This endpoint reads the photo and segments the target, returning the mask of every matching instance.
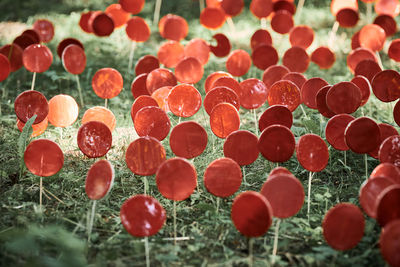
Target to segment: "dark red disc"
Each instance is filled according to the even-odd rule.
[[[383,102],[391,102],[397,100],[400,96],[400,75],[397,71],[393,70],[383,70],[375,75],[373,79],[371,84],[373,92],[377,98]]]
[[[275,83],[269,88],[268,93],[267,99],[270,106],[277,105],[281,105],[286,106],[292,113],[301,103],[300,92],[296,85],[292,82],[287,80],[282,80]]]
[[[243,235],[250,237],[256,237],[261,236],[267,232],[272,223],[272,209],[268,201],[264,196],[257,192],[251,191],[246,191],[236,196],[233,202],[231,210],[231,218],[237,230]]]
[[[396,267],[400,266],[400,259],[398,251],[400,251],[400,244],[399,240],[400,232],[400,219],[392,221],[386,225],[381,231],[381,233],[379,241],[379,245],[381,253],[386,262],[391,266],[396,266]]]
[[[272,13],[273,9],[273,1],[271,0],[252,0],[249,8],[253,15],[255,16],[259,19],[266,18]]]
[[[176,156],[191,159],[201,155],[206,148],[208,142],[208,138],[207,133],[201,125],[196,122],[192,121],[185,121],[175,126],[172,130],[169,139],[169,143],[172,151]]]
[[[271,20],[271,28],[276,32],[280,34],[284,34],[289,33],[292,28],[293,28],[294,24],[293,18],[291,13],[286,10],[280,10],[276,12],[275,12]]]
[[[40,20],[36,20],[33,25],[33,29],[38,33],[40,37],[40,41],[46,43],[50,42],[53,39],[54,35],[54,27],[52,23],[48,20],[44,19],[38,19]]]
[[[156,100],[150,96],[146,95],[142,95],[138,97],[137,97],[133,103],[131,109],[131,117],[133,122],[136,115],[136,113],[142,108],[148,106],[153,106],[158,107],[158,104]]]
[[[258,126],[259,124],[259,129],[261,132],[266,128],[272,125],[277,124],[285,126],[290,129],[293,123],[293,117],[292,113],[286,106],[280,105],[272,105],[264,111],[259,119]]]
[[[336,149],[336,150],[347,151],[349,148],[346,143],[345,140],[345,131],[348,124],[355,119],[353,116],[346,114],[340,114],[333,116],[328,122],[325,129],[325,133],[326,139],[330,145]]]
[[[71,44],[64,49],[62,56],[62,60],[64,68],[69,72],[76,75],[81,74],[84,70],[86,66],[86,56],[84,51],[80,46],[73,44]]]
[[[120,4],[122,9],[127,12],[132,14],[136,14],[140,13],[143,8],[145,4],[145,0],[119,0],[119,4]]]
[[[364,105],[368,102],[371,92],[371,85],[367,78],[366,78],[363,76],[356,76],[350,81],[353,83],[357,86],[358,86],[361,92],[361,102],[360,107]]]
[[[204,72],[203,66],[202,65],[197,58],[193,57],[187,57],[183,59],[176,65],[175,70],[175,75],[177,80],[181,83],[183,83],[194,84],[198,82],[202,79]]]
[[[9,75],[11,71],[11,66],[9,61],[7,57],[2,54],[0,54],[0,82],[4,81]]]
[[[289,170],[284,167],[274,167],[276,168],[272,169],[268,176],[268,177],[272,177],[274,175],[280,175],[284,174],[289,175],[293,175]]]
[[[246,74],[250,68],[252,63],[251,57],[250,56],[245,50],[239,49],[238,50],[234,50],[229,56],[227,59],[226,64],[226,68],[229,73],[236,77],[240,77]]]
[[[392,221],[400,219],[400,184],[395,184],[390,186],[389,186],[382,191],[378,196],[376,201],[377,203],[377,216],[376,218],[380,226],[383,227]]]
[[[285,10],[289,12],[290,14],[294,15],[296,11],[296,7],[293,0],[273,0],[273,11],[276,12],[280,10]]]
[[[28,29],[24,31],[21,35],[25,35],[29,36],[32,40],[34,40],[35,43],[40,43],[40,37],[38,33],[38,32],[33,29]]]
[[[378,124],[380,131],[380,143],[376,148],[376,149],[370,152],[369,153],[370,156],[376,158],[374,159],[378,159],[379,157],[379,152],[380,144],[387,138],[394,135],[399,135],[399,133],[396,129],[396,128],[391,125],[385,123],[381,123],[379,124]]]
[[[144,19],[140,17],[135,16],[128,20],[128,21],[126,25],[126,31],[127,35],[132,41],[137,42],[144,42],[148,40],[150,36],[151,32],[149,27]]]
[[[398,167],[400,166],[400,135],[395,135],[387,138],[381,143],[379,150],[379,159],[381,163],[391,163]]]
[[[400,126],[400,101],[397,101],[396,105],[394,106],[393,113],[393,117],[397,125]]]
[[[160,63],[158,58],[152,55],[145,55],[138,59],[138,60],[135,66],[135,72],[136,76],[137,76],[144,73],[148,73],[155,69],[159,68],[160,67]]]
[[[281,219],[291,217],[298,213],[303,205],[305,196],[303,187],[300,181],[295,177],[291,174],[277,174],[269,176],[267,180],[263,185],[260,192],[268,201],[270,203],[274,217],[281,218]]]
[[[328,148],[326,144],[322,138],[317,135],[313,134],[305,134],[299,138],[296,148],[297,159],[302,166],[306,169],[311,172],[319,172],[323,170],[327,166],[329,159],[329,153]]]
[[[284,66],[278,65],[273,65],[275,66],[271,66],[266,69],[263,74],[262,79],[265,85],[269,88],[276,82],[280,80],[287,74],[290,72],[288,68]]]
[[[223,147],[224,155],[225,157],[230,158],[237,162],[241,166],[248,165],[252,163],[257,159],[259,154],[258,147],[258,137],[252,133],[248,131],[243,130],[239,130],[231,133],[226,139]]]
[[[324,79],[317,77],[313,78],[311,78],[306,81],[301,88],[301,99],[304,104],[308,107],[313,109],[317,109],[316,96],[320,89],[328,85],[328,84]]]
[[[27,47],[33,44],[38,44],[28,35],[19,35],[14,39],[12,43],[16,44],[22,48],[23,50]]]
[[[23,53],[22,58],[23,64],[26,69],[31,72],[35,72],[39,73],[44,72],[49,69],[51,65],[53,60],[53,56],[51,50],[47,47],[43,45],[39,44],[33,44],[26,48]]]
[[[126,24],[130,17],[130,13],[129,13],[122,9],[122,6],[119,4],[111,4],[105,9],[105,13],[111,17],[114,23],[114,27],[117,28],[119,28]]]
[[[213,35],[213,37],[217,42],[217,45],[215,46],[210,45],[210,51],[217,57],[224,57],[228,56],[231,50],[231,45],[229,39],[223,34],[221,33],[220,33]]]
[[[345,141],[347,145],[353,152],[361,154],[370,152],[377,148],[380,143],[380,132],[379,127],[377,123],[371,119],[367,117],[360,117],[353,120],[347,125],[345,132]]]
[[[325,239],[330,246],[335,249],[341,251],[350,249],[356,246],[364,235],[365,220],[363,215],[360,209],[356,206],[352,204],[348,203],[339,203],[330,209],[326,214],[322,223],[323,233]]]
[[[92,79],[92,87],[96,95],[104,99],[110,99],[117,96],[122,91],[123,87],[123,80],[122,76],[116,69],[110,68],[102,68],[95,73]]]
[[[113,165],[109,161],[105,160],[100,160],[93,164],[88,171],[85,183],[85,191],[88,197],[93,200],[98,200],[105,197],[111,189],[113,185],[115,175]]]
[[[252,36],[250,42],[251,49],[253,50],[258,47],[258,46],[263,44],[270,45],[273,43],[272,38],[270,34],[267,30],[263,29],[258,29]]]
[[[303,74],[296,72],[290,72],[288,73],[282,77],[282,80],[286,80],[291,81],[299,88],[302,88],[303,84],[307,81],[307,79]]]
[[[297,46],[306,49],[311,45],[314,39],[314,32],[312,28],[306,25],[299,25],[291,29],[289,36],[289,40],[292,46]]]
[[[282,59],[282,64],[287,67],[290,71],[303,73],[307,70],[310,62],[310,58],[306,51],[303,48],[294,46],[294,47],[289,48],[285,53]]]
[[[269,67],[278,63],[279,58],[278,54],[276,50],[273,46],[265,44],[261,44],[256,47],[253,51],[251,57],[252,57],[252,61],[255,66],[260,69],[263,70],[267,69]]]
[[[221,138],[225,138],[231,133],[239,129],[240,125],[240,119],[239,114],[236,108],[232,105],[228,103],[221,103],[215,106],[210,115],[210,126],[212,131],[217,137]]]
[[[212,111],[215,106],[221,103],[228,103],[232,104],[239,112],[240,104],[240,103],[238,95],[232,90],[227,87],[223,86],[217,86],[219,87],[215,87],[207,93],[204,99],[204,108],[208,115],[210,115]]]
[[[223,26],[225,22],[225,13],[223,9],[221,8],[210,7],[206,7],[201,11],[200,16],[200,21],[201,25],[208,29],[215,30]]]
[[[380,193],[386,188],[394,184],[393,181],[383,176],[371,178],[364,182],[360,190],[359,197],[359,201],[361,206],[366,214],[372,218],[376,218],[377,208],[377,198]]]
[[[332,86],[329,90],[326,96],[326,102],[327,106],[332,112],[336,114],[340,114],[345,113],[350,114],[356,111],[360,107],[362,98],[361,92],[360,88],[351,82],[341,82]]]
[[[201,96],[197,89],[193,86],[188,84],[181,84],[172,88],[169,93],[167,101],[169,109],[174,115],[181,117],[185,117],[185,118],[193,116],[200,109],[202,101]]]
[[[149,93],[150,94],[151,94],[158,89],[165,86],[173,86],[177,85],[177,81],[175,76],[170,70],[162,68],[158,68],[150,72],[147,77],[146,82],[146,86]]]
[[[216,87],[222,86],[227,87],[231,89],[239,96],[239,95],[241,91],[241,87],[238,81],[229,74],[229,76],[223,77],[218,78],[215,82],[213,82],[209,90],[206,90],[206,94],[211,90]]]
[[[372,60],[377,61],[376,55],[370,50],[365,48],[360,47],[353,50],[351,51],[347,57],[347,65],[353,74],[358,63],[364,60],[368,59]]]
[[[237,162],[232,159],[228,158],[219,158],[210,163],[207,167],[204,173],[204,184],[208,192],[218,197],[228,197],[232,195],[237,192],[242,182],[242,173],[240,167]]]
[[[44,120],[47,116],[49,112],[49,106],[47,100],[43,94],[37,91],[25,91],[17,96],[14,103],[14,110],[17,117],[20,120],[25,124],[32,116],[37,115],[36,120],[35,118],[34,125]]]
[[[374,169],[370,176],[370,178],[378,177],[382,176],[391,180],[395,183],[400,184],[400,169],[393,164],[391,163],[381,163]]]
[[[166,160],[166,153],[164,148],[160,142],[156,139],[150,136],[143,136],[145,137],[140,137],[133,141],[128,147],[126,151],[125,158],[126,163],[128,167],[134,174],[139,175],[146,176],[155,174],[160,164]]]
[[[2,54],[6,56],[10,62],[11,72],[13,72],[19,69],[23,66],[23,60],[22,62],[23,54],[23,50],[18,45],[14,44],[8,44],[10,45],[5,45],[0,48],[0,54]]]
[[[157,187],[159,191],[164,197],[174,201],[179,201],[187,199],[194,191],[196,187],[197,183],[197,173],[195,168],[187,159],[176,157],[177,158],[172,158],[165,161],[160,165],[156,173],[156,181]]]
[[[384,30],[387,37],[394,35],[397,31],[397,24],[394,18],[388,15],[382,14],[383,15],[379,15],[375,18],[373,23],[379,26]]]
[[[78,40],[74,38],[68,38],[64,39],[58,44],[57,49],[57,54],[61,59],[63,51],[66,47],[72,44],[78,45],[80,47],[84,50],[84,47],[82,43]]]
[[[344,8],[340,10],[339,11],[336,16],[336,20],[342,28],[350,28],[354,27],[357,23],[359,19],[358,11],[351,8]]]
[[[58,145],[54,142],[50,140],[46,139],[38,139],[31,142],[26,148],[24,155],[24,161],[27,168],[33,174],[38,176],[45,177],[51,176],[55,174],[63,167],[64,161],[64,156],[62,151]]]
[[[331,51],[328,47],[321,46],[314,50],[312,54],[311,55],[311,61],[318,65],[321,69],[328,69],[332,67],[336,60],[336,58],[335,53]]]
[[[222,0],[221,3],[221,7],[225,12],[228,16],[232,17],[236,16],[240,14],[244,6],[244,1],[242,0]]]
[[[224,77],[232,77],[229,73],[222,71],[217,71],[208,75],[205,81],[204,85],[205,93],[207,94],[214,86],[213,87],[214,82],[218,80],[219,78]]]
[[[239,95],[240,103],[241,106],[246,109],[256,109],[260,107],[266,102],[267,98],[268,91],[266,85],[261,81],[255,78],[251,78],[245,80],[240,83],[241,90]]]
[[[316,100],[317,108],[321,115],[322,115],[327,118],[331,118],[332,117],[336,114],[329,109],[326,103],[326,96],[329,90],[332,86],[330,85],[326,85],[319,90],[316,96]]]
[[[373,77],[378,73],[382,71],[381,67],[379,65],[376,61],[368,59],[367,60],[363,60],[358,63],[355,69],[354,74],[355,76],[360,75],[361,75],[365,77],[370,81],[368,82],[372,82]]]
[[[362,46],[360,45],[359,41],[359,37],[360,31],[359,31],[355,33],[354,34],[352,37],[351,42],[351,46],[352,50],[354,50]]]
[[[89,20],[94,12],[95,11],[89,11],[87,12],[81,13],[81,16],[79,21],[79,25],[82,30],[87,33],[92,33],[93,31],[89,25]]]
[[[375,11],[378,15],[385,14],[390,16],[394,18],[400,13],[400,5],[399,1],[395,0],[377,0],[375,4]]]
[[[295,139],[293,133],[287,127],[280,125],[272,125],[264,129],[259,138],[258,147],[261,154],[268,160],[272,162],[284,162],[290,159],[294,153],[295,147]]]
[[[150,196],[144,195],[135,195],[126,200],[121,206],[120,215],[121,223],[130,235],[137,237],[142,237],[151,236],[157,234],[164,224],[166,219],[166,213],[164,209],[158,201],[154,198]]]
[[[150,136],[154,137],[160,141],[162,141],[168,134],[170,130],[170,121],[165,111],[158,107],[150,106],[146,106],[148,107],[144,107],[137,112],[134,121],[134,126],[136,131],[139,136]]]
[[[146,83],[148,75],[147,73],[144,73],[137,76],[136,77],[132,82],[131,85],[131,92],[133,96],[134,100],[135,99],[142,95],[150,95],[149,91],[147,89]]]
[[[388,50],[388,54],[389,58],[390,58],[396,61],[396,62],[400,62],[400,39],[396,39],[391,42]]]
[[[101,12],[97,14],[96,14],[92,21],[91,25],[93,32],[96,36],[103,37],[108,36],[112,34],[114,30],[114,21],[108,14]]]
[[[171,40],[164,43],[160,46],[158,51],[157,56],[161,64],[168,68],[175,68],[178,63],[184,58],[184,47],[180,42]]]
[[[77,141],[79,149],[87,156],[90,158],[96,158],[104,156],[110,149],[112,144],[112,135],[110,130],[107,125],[99,121],[90,121],[80,126],[77,137]]]
[[[160,34],[164,39],[179,41],[183,39],[187,36],[188,32],[188,25],[185,19],[184,18],[177,15],[172,14],[168,14],[162,18],[161,19],[158,26]]]

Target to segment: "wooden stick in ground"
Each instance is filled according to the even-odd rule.
[[[366,3],[367,9],[366,17],[367,23],[367,24],[372,23],[372,7],[373,3]]]
[[[80,100],[81,108],[85,107],[84,106],[84,103],[83,98],[82,91],[79,79],[79,75],[75,75],[78,89],[79,96]]]
[[[199,0],[200,12],[200,14],[205,7],[205,5],[204,0]]]
[[[156,0],[154,15],[153,20],[153,25],[157,26],[159,21],[161,5],[162,4],[162,0]]]
[[[108,103],[108,99],[105,99],[105,108],[107,108]]]
[[[36,77],[36,72],[34,72],[33,75],[31,87],[31,90],[34,90]]]
[[[228,24],[232,35],[235,36],[236,34],[236,29],[233,21],[231,17],[227,16],[226,20]]]
[[[365,169],[365,175],[367,181],[369,177],[368,174],[368,164],[367,153],[364,154]]]
[[[150,263],[149,250],[149,243],[147,235],[144,239],[145,243],[145,247],[146,263],[146,267],[150,267]]]
[[[258,123],[256,111],[257,110],[253,109],[254,120],[255,126],[255,133],[258,137],[259,132],[258,134]]]
[[[382,61],[380,56],[379,51],[376,51],[376,55],[378,63],[381,69],[384,70],[384,65],[383,67]]]
[[[91,209],[91,214],[89,222],[87,232],[88,230],[88,242],[90,242],[91,233],[93,228],[94,223],[94,219],[96,206],[96,200],[93,200],[92,211]]]
[[[134,53],[136,46],[137,43],[134,40],[131,45],[129,57],[128,70],[128,75],[130,75],[132,68],[133,63],[133,59]]]
[[[267,19],[265,18],[261,18],[260,20],[261,26],[260,24],[261,28],[262,29],[266,29],[267,27]]]
[[[337,33],[339,26],[339,24],[336,20],[335,23],[334,23],[332,28],[329,34],[329,39],[328,44],[329,48],[333,49],[334,51],[335,45],[334,43],[336,38],[336,33]]]
[[[273,250],[272,265],[274,265],[276,260],[277,251],[278,247],[279,230],[281,219],[277,219],[276,226],[275,225],[274,239]]]
[[[307,207],[307,211],[308,221],[310,217],[310,207],[311,197],[310,199],[311,195],[311,185],[313,174],[312,172],[309,172],[308,189]]]
[[[177,232],[176,217],[176,201],[173,201],[173,220],[174,236],[174,247],[176,244]]]
[[[296,18],[300,18],[301,17],[301,13],[305,2],[305,0],[299,0],[297,7],[296,16]]]
[[[42,212],[42,203],[43,187],[43,179],[44,178],[40,177],[40,183],[39,187],[40,185],[40,191],[39,189],[40,193],[39,200],[40,207],[40,211]]]
[[[253,238],[249,238],[248,240],[249,252],[249,267],[252,267],[253,265],[253,248],[254,240]]]

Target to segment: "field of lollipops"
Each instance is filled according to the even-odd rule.
[[[12,13],[13,1],[4,0],[0,11],[0,215],[0,266],[351,266],[400,266],[400,67],[399,0],[298,0],[144,0],[62,1],[45,5],[40,1],[26,1]]]

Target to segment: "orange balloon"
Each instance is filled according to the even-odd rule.
[[[158,51],[157,56],[161,64],[168,68],[175,68],[178,63],[184,58],[184,46],[180,43],[176,41],[171,40],[164,43],[159,47]]]
[[[245,75],[248,71],[250,69],[252,62],[250,55],[245,51],[240,49],[236,50],[234,50],[229,56],[226,62],[226,67],[228,72],[234,76],[239,77]]]
[[[127,22],[126,31],[127,34],[130,39],[135,42],[144,42],[148,40],[150,36],[151,32],[149,27],[144,19],[140,17],[134,16]]]
[[[112,111],[104,107],[99,106],[95,106],[87,110],[83,115],[81,123],[84,124],[90,121],[99,121],[103,123],[109,128],[111,132],[115,129],[116,123],[116,119]]]
[[[170,90],[174,87],[171,86],[165,86],[158,89],[154,92],[152,93],[151,97],[155,99],[158,104],[158,105],[163,111],[168,112],[170,111],[168,105],[168,101],[167,101]]]
[[[160,34],[164,39],[179,41],[183,39],[187,36],[188,32],[188,25],[185,19],[177,15],[171,14],[167,14],[166,16],[162,17],[158,25]]]
[[[169,70],[164,68],[159,68],[150,72],[147,77],[146,82],[146,86],[149,93],[151,94],[160,88],[166,86],[174,86],[178,83],[177,82],[175,75]]]
[[[66,127],[72,125],[76,120],[78,116],[79,112],[79,108],[74,98],[68,95],[59,94],[55,96],[49,100],[49,108],[48,119],[50,123],[56,127]]]
[[[359,39],[359,40],[361,47],[367,48],[375,52],[378,51],[382,50],[383,47],[386,39],[386,34],[384,30],[380,26],[373,24],[368,24],[363,27],[360,32]]]
[[[200,15],[200,24],[206,28],[213,30],[217,29],[223,26],[225,22],[225,13],[223,9],[221,8],[217,8],[207,7],[202,10],[202,11]]]
[[[123,79],[120,73],[116,70],[112,68],[102,68],[96,72],[92,79],[92,87],[97,96],[104,99],[110,99],[116,96],[120,93],[123,88]]]
[[[199,60],[199,62],[203,65],[207,64],[210,54],[210,48],[208,43],[202,39],[200,38],[196,38],[189,41],[186,45],[184,49],[184,56],[187,57],[193,57]]]
[[[47,116],[44,120],[39,123],[35,124],[32,125],[32,129],[33,131],[31,135],[31,137],[35,137],[39,136],[44,133],[47,128],[48,124],[48,121]],[[24,123],[18,119],[17,120],[17,127],[21,133],[25,125],[25,123]]]
[[[210,124],[212,132],[219,138],[225,138],[231,133],[239,129],[240,125],[240,119],[239,114],[236,108],[232,105],[228,103],[221,103],[215,106],[210,115]]]
[[[167,101],[170,111],[175,115],[181,117],[190,117],[194,115],[200,109],[202,101],[201,96],[197,89],[191,85],[185,84],[181,84],[172,88],[169,93]]]
[[[178,81],[182,83],[189,83],[193,84],[198,82],[202,79],[204,72],[203,66],[201,64],[197,58],[191,57],[186,57],[178,63],[175,69],[175,74]]]
[[[105,13],[111,17],[114,23],[114,27],[117,28],[119,28],[126,24],[130,17],[130,14],[122,9],[121,5],[119,4],[111,4],[106,8]]]

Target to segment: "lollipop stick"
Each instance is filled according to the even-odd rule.
[[[219,197],[216,197],[216,214],[218,214],[219,210],[220,201]]]
[[[81,108],[85,107],[84,106],[84,103],[83,98],[82,91],[79,79],[79,75],[75,75],[78,89],[80,101],[81,103]]]
[[[267,27],[267,19],[265,18],[261,18],[260,23],[261,21],[261,27],[262,29],[266,29]]]
[[[344,151],[344,165],[347,166],[347,153],[348,152]]]
[[[199,0],[200,9],[200,13],[205,7],[205,5],[204,0]]]
[[[234,23],[231,17],[228,16],[226,20],[230,28],[230,30],[232,35],[235,35],[236,31]]]
[[[145,243],[145,247],[146,263],[146,267],[150,267],[149,249],[149,243],[147,235],[144,239]]]
[[[255,128],[255,132],[257,136],[258,134],[258,123],[256,111],[257,110],[253,109],[254,120]]]
[[[153,21],[153,25],[157,25],[159,21],[160,12],[162,1],[163,0],[156,0],[154,15]]]
[[[243,177],[243,183],[246,184],[247,184],[246,177],[245,167],[244,165],[242,169]]]
[[[310,204],[311,198],[310,200],[311,192],[311,183],[313,175],[313,173],[311,172],[309,172],[308,189],[307,207],[307,213],[308,219],[309,221],[310,213],[310,206],[311,202]]]
[[[91,214],[88,226],[88,242],[90,242],[91,233],[93,228],[94,220],[95,211],[96,207],[96,200],[93,200],[92,211],[91,209]]]
[[[366,13],[367,24],[371,23],[372,19],[372,3],[366,3],[367,7],[367,15]]]
[[[331,31],[329,35],[329,39],[328,46],[331,48],[335,47],[334,42],[336,38],[336,34],[339,27],[339,24],[336,20],[335,23],[334,23]]]
[[[109,99],[105,99],[105,108],[107,108],[108,100]]]
[[[300,18],[301,17],[301,13],[305,2],[305,0],[299,0],[297,7],[296,18]]]
[[[65,204],[64,202],[51,192],[44,187],[43,186],[44,193],[47,193],[48,194],[59,202],[63,204]]]
[[[176,219],[176,201],[173,201],[173,220],[174,236],[174,245],[176,245],[177,232]]]
[[[281,221],[281,219],[278,219],[276,223],[274,235],[273,253],[272,261],[272,265],[276,264],[275,263],[277,253],[278,243],[279,233],[279,229]]]
[[[131,45],[129,57],[128,70],[128,74],[130,74],[132,68],[133,60],[134,52],[136,47],[136,43],[134,40]]]
[[[33,75],[31,87],[31,90],[34,90],[36,77],[36,72],[34,72]]]
[[[253,238],[249,238],[248,242],[249,250],[249,267],[252,267],[253,265],[253,246],[254,240]]]
[[[384,70],[384,69],[381,58],[379,52],[380,51],[376,51],[377,60],[379,65],[382,70]]]
[[[40,192],[39,201],[40,207],[40,211],[42,211],[42,203],[43,187],[43,179],[44,178],[40,177]]]
[[[368,179],[368,166],[367,155],[365,152],[364,156],[365,168],[365,175],[367,181]]]
[[[147,176],[145,176],[143,177],[144,187],[144,193],[146,196],[147,192],[148,184]]]

